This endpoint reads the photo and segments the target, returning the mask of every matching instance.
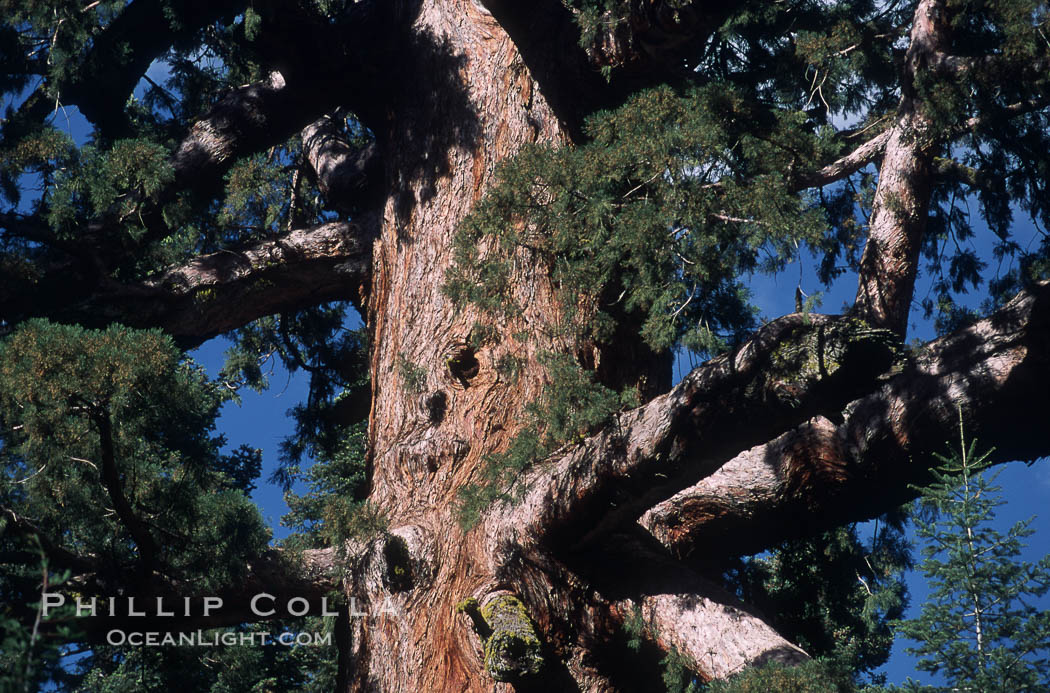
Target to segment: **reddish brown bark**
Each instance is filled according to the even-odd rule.
[[[537,398],[545,385],[537,354],[572,346],[541,334],[521,345],[511,335],[550,318],[559,309],[541,267],[523,253],[515,264],[514,289],[526,313],[497,326],[501,339],[477,344],[472,332],[493,319],[471,307],[453,307],[442,291],[456,227],[491,182],[495,164],[530,142],[565,144],[573,130],[560,120],[538,77],[504,27],[484,9],[465,0],[426,0],[414,17],[400,76],[392,80],[388,124],[375,128],[388,188],[372,263],[366,318],[373,337],[370,429],[371,501],[389,517],[391,534],[353,549],[345,590],[360,602],[395,604],[396,617],[353,620],[341,672],[348,691],[491,690],[500,688],[484,659],[484,628],[455,607],[469,597],[483,605],[502,594],[518,597],[544,645],[545,668],[539,679],[554,690],[630,690],[609,649],[625,619],[638,612],[656,646],[683,651],[703,678],[721,677],[769,657],[797,661],[806,657],[755,614],[714,589],[657,548],[640,567],[662,566],[658,585],[650,573],[611,581],[594,567],[617,562],[609,541],[657,502],[684,511],[675,493],[729,475],[743,452],[756,445],[781,445],[763,460],[794,471],[767,494],[757,476],[716,494],[723,507],[697,512],[680,542],[644,521],[674,552],[706,536],[707,527],[731,528],[740,542],[708,542],[708,550],[732,555],[779,539],[784,516],[797,517],[800,499],[838,509],[833,492],[855,485],[853,466],[872,469],[872,453],[855,462],[828,416],[894,388],[920,388],[898,396],[923,412],[929,400],[924,372],[897,373],[901,365],[882,332],[850,333],[848,339],[869,347],[835,352],[836,366],[794,375],[784,350],[816,333],[823,340],[846,322],[832,318],[791,316],[769,326],[741,351],[698,369],[671,393],[623,416],[609,429],[529,471],[524,499],[494,507],[474,530],[465,533],[456,522],[457,491],[480,478],[486,454],[501,450],[517,431],[524,404]],[[862,277],[861,315],[901,333],[928,196],[928,151],[909,136],[925,127],[914,104],[903,103],[895,126],[803,184],[822,185],[881,157],[884,181]],[[976,341],[970,357],[948,358],[953,373],[987,370]],[[495,363],[510,354],[526,364],[514,382],[499,376]],[[735,521],[733,513],[768,511],[768,523]],[[906,480],[882,469],[888,488],[900,493]],[[868,431],[880,441],[899,430],[883,417],[885,428]],[[992,378],[980,397],[998,397],[1003,379]],[[1007,339],[1008,330],[995,328],[988,339]],[[922,39],[934,29],[920,26],[912,38]],[[949,412],[960,397],[952,395],[940,409]],[[904,194],[904,207],[889,204],[890,197]],[[742,501],[756,492],[758,510]],[[584,360],[601,365],[600,352]]]
[[[93,307],[162,327],[189,343],[273,312],[331,299],[362,298],[372,339],[369,453],[372,476],[369,501],[385,513],[391,529],[373,541],[346,545],[344,592],[363,604],[391,603],[396,612],[382,618],[351,619],[342,654],[340,685],[348,691],[506,691],[482,656],[486,625],[458,606],[469,597],[483,607],[505,596],[519,600],[541,641],[545,667],[530,685],[555,690],[608,691],[638,688],[616,660],[624,621],[638,616],[652,645],[684,653],[703,679],[718,678],[771,658],[796,663],[807,656],[754,614],[677,559],[698,549],[713,557],[739,555],[837,522],[869,516],[906,497],[923,468],[912,460],[939,448],[960,407],[979,435],[1012,440],[999,454],[1024,457],[1048,451],[1033,413],[1006,404],[1043,391],[1050,380],[1048,286],[1038,286],[992,318],[906,357],[897,337],[904,334],[933,175],[929,121],[910,83],[891,127],[793,186],[822,186],[881,160],[880,177],[855,313],[881,329],[842,317],[790,315],[770,323],[734,353],[700,366],[670,392],[626,413],[579,445],[566,447],[524,473],[524,497],[493,505],[472,531],[462,531],[455,516],[459,490],[481,478],[487,455],[503,450],[520,427],[522,410],[547,386],[538,355],[546,351],[570,353],[609,381],[624,382],[635,365],[648,378],[662,366],[626,337],[613,353],[536,331],[560,310],[543,267],[524,250],[514,260],[513,291],[524,313],[498,322],[473,307],[454,306],[442,292],[456,228],[491,184],[495,166],[527,144],[569,145],[583,112],[618,93],[589,68],[604,63],[644,72],[714,26],[717,15],[692,2],[677,20],[666,3],[635,3],[638,14],[586,54],[567,35],[563,3],[537,3],[535,18],[514,3],[426,0],[388,5],[399,50],[396,70],[366,79],[384,98],[366,117],[377,138],[374,150],[354,152],[335,136],[332,119],[315,120],[333,104],[362,100],[327,92],[304,104],[287,86],[303,76],[303,61],[284,78],[233,92],[192,130],[173,159],[181,182],[194,186],[214,182],[233,158],[304,126],[304,155],[332,209],[358,213],[357,192],[382,184],[387,193],[373,219],[367,212],[240,251],[202,257],[138,287],[91,286]],[[911,77],[942,57],[941,2],[921,1],[906,65]],[[335,584],[327,570],[290,571],[260,565],[243,587],[315,595]],[[501,376],[495,364],[508,355],[524,362],[516,380]],[[496,327],[499,340],[477,340],[476,324]],[[334,553],[310,555],[312,566],[334,567]],[[561,41],[557,61],[543,54]],[[34,530],[15,516],[18,531]]]
[[[351,690],[490,690],[493,684],[454,606],[467,597],[481,598],[500,587],[491,564],[477,533],[463,535],[455,516],[457,488],[477,477],[484,454],[500,448],[515,431],[522,405],[539,395],[539,368],[528,368],[515,384],[500,378],[493,365],[504,354],[514,352],[535,364],[534,346],[519,351],[513,340],[480,348],[473,356],[479,363],[476,372],[460,378],[448,368],[449,359],[467,348],[475,322],[490,320],[473,310],[457,310],[443,294],[444,270],[451,265],[453,231],[490,183],[494,165],[529,141],[564,142],[562,130],[506,33],[485,9],[465,0],[422,3],[413,24],[411,54],[404,67],[409,78],[398,80],[392,113],[396,126],[378,134],[393,189],[383,211],[381,235],[375,246],[368,321],[373,338],[370,444],[373,475],[371,501],[385,510],[395,531],[414,526],[433,563],[411,590],[397,593],[378,583],[372,600],[390,596],[400,607],[403,618],[356,627],[349,673]],[[543,279],[525,267],[517,279],[520,292],[531,296],[531,310],[542,312],[552,303]],[[439,392],[446,400],[442,419],[433,421],[423,401]],[[409,364],[425,373],[422,382],[411,382],[404,376]],[[502,325],[503,333],[513,332],[513,325]]]
[[[921,0],[915,12],[902,83],[902,96],[895,123],[888,134],[870,219],[867,245],[861,259],[858,291],[853,311],[874,325],[891,329],[903,336],[906,332],[923,233],[926,227],[933,177],[932,163],[937,140],[933,121],[915,83],[947,47],[948,33],[945,3],[941,0]]]
[[[517,596],[536,625],[548,657],[547,685],[557,690],[614,690],[625,684],[604,654],[625,618],[637,608],[659,647],[679,647],[705,678],[720,677],[774,655],[796,662],[806,656],[771,630],[759,615],[718,599],[702,581],[663,555],[672,578],[658,590],[625,595],[625,583],[611,583],[593,572],[612,533],[634,522],[647,508],[702,478],[711,478],[742,452],[813,420],[806,443],[821,443],[828,412],[842,411],[851,400],[879,389],[901,365],[887,335],[900,328],[897,297],[910,294],[917,211],[881,217],[871,252],[903,233],[907,248],[886,251],[899,268],[900,290],[876,281],[876,313],[860,312],[888,330],[853,327],[846,341],[863,346],[853,353],[836,352],[837,364],[811,373],[780,374],[770,364],[791,367],[781,350],[810,334],[832,334],[847,322],[823,316],[792,316],[770,326],[738,353],[702,367],[671,393],[623,416],[605,431],[533,468],[524,481],[526,497],[493,508],[472,531],[464,533],[456,523],[457,490],[480,477],[485,455],[503,448],[516,431],[523,404],[536,398],[544,386],[539,350],[565,350],[568,345],[539,337],[522,346],[511,335],[554,314],[557,307],[540,267],[523,255],[516,264],[514,287],[525,314],[499,325],[500,341],[471,347],[474,324],[493,320],[469,307],[454,308],[441,292],[455,228],[490,183],[494,164],[529,142],[564,143],[569,137],[508,34],[492,16],[470,2],[423,2],[413,25],[412,57],[404,66],[415,78],[400,80],[390,116],[396,128],[376,130],[390,188],[375,253],[367,320],[373,337],[370,445],[373,476],[370,500],[383,509],[413,558],[411,586],[392,584],[382,553],[370,548],[352,571],[348,594],[396,602],[401,616],[378,623],[355,622],[344,673],[350,690],[492,690],[499,686],[486,669],[477,624],[455,607],[467,597],[482,603],[504,593]],[[922,176],[924,154],[890,131],[825,169],[808,185],[818,185],[850,173],[885,151],[884,176]],[[822,497],[848,480],[841,448],[830,448],[823,465],[802,464],[816,448],[797,443],[791,493]],[[504,354],[524,359],[526,366],[514,383],[499,377],[495,365]],[[766,523],[754,525],[756,536],[773,538],[778,530]],[[446,403],[436,419],[427,403],[437,396]],[[465,375],[449,366],[465,359],[476,362]],[[716,549],[729,555],[749,547],[721,543]],[[898,127],[918,127],[903,107]],[[904,480],[886,481],[900,491]],[[980,364],[960,361],[962,369]]]
[[[182,266],[173,267],[154,279],[133,285],[106,282],[101,290],[83,301],[72,302],[58,316],[77,319],[86,324],[104,325],[114,320],[133,326],[162,328],[184,347],[193,347],[212,337],[271,314],[298,310],[324,301],[349,300],[359,304],[368,285],[375,221],[366,217],[357,223],[333,222],[312,228],[294,230],[273,241],[265,241],[239,251],[226,250],[198,257]]]

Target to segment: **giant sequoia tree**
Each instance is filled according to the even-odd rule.
[[[167,630],[245,624],[250,594],[316,598],[334,591],[368,604],[395,603],[398,617],[338,619],[338,690],[489,690],[502,685],[588,691],[653,689],[663,654],[708,681],[769,661],[798,665],[820,650],[818,637],[799,638],[787,619],[741,600],[760,593],[740,557],[818,536],[850,523],[887,513],[908,498],[959,419],[1003,461],[1050,453],[1041,406],[1050,380],[1050,284],[1045,283],[1047,244],[1020,244],[1011,236],[1015,213],[1050,227],[1048,8],[1038,0],[961,0],[709,3],[680,0],[149,1],[6,2],[0,39],[7,104],[0,145],[0,263],[3,586],[8,615],[32,626],[42,576],[62,574],[78,596],[225,596],[222,612],[133,620],[136,629]],[[278,477],[313,482],[316,493],[292,502],[302,539],[274,549],[246,497],[259,462],[250,449],[223,455],[212,426],[228,391],[260,382],[259,361],[271,355],[311,374],[311,389]],[[824,281],[855,273],[857,301],[840,316],[798,312],[758,325],[741,278],[782,267],[800,254],[816,256]],[[71,631],[107,672],[129,657],[100,644],[122,614],[37,625],[35,638]],[[223,333],[238,345],[221,382],[209,382],[182,354]],[[924,310],[938,316],[943,336],[927,344],[904,345],[920,270],[933,282]],[[671,357],[688,349],[704,362],[671,388]],[[986,286],[986,316],[958,307],[952,297]],[[66,134],[70,112],[91,124],[86,142]],[[968,239],[991,234],[995,258],[981,258]],[[365,320],[360,334],[340,328],[351,304]]]

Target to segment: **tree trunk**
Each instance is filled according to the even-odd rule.
[[[708,3],[661,0],[621,3],[625,16],[608,11],[584,49],[572,5],[561,0],[403,0],[345,3],[338,17],[313,15],[297,5],[264,2],[253,55],[270,70],[264,80],[228,91],[187,133],[169,161],[174,177],[153,197],[140,195],[142,234],[115,233],[124,217],[106,211],[75,235],[53,232],[45,214],[0,213],[0,230],[41,267],[0,284],[0,333],[36,314],[97,325],[160,326],[186,347],[264,316],[347,299],[363,312],[370,332],[369,503],[386,517],[386,531],[290,560],[276,548],[248,565],[243,582],[226,588],[231,602],[258,591],[313,600],[332,589],[338,567],[350,608],[338,627],[339,691],[600,691],[652,689],[660,657],[677,653],[705,681],[765,662],[799,663],[809,657],[717,584],[719,561],[882,512],[907,499],[962,416],[969,433],[997,443],[996,462],[1048,453],[1043,412],[1032,406],[1050,386],[1050,282],[1035,283],[987,319],[917,349],[903,348],[919,256],[941,165],[934,158],[963,132],[1046,107],[1045,98],[1016,102],[945,128],[931,103],[929,77],[971,70],[977,58],[950,55],[948,2],[919,0],[901,73],[899,109],[880,132],[807,175],[787,177],[790,190],[830,185],[876,162],[880,170],[854,308],[845,316],[791,314],[770,322],[730,353],[708,360],[670,389],[670,363],[645,347],[630,316],[622,315],[608,345],[589,343],[561,328],[569,319],[551,282],[549,257],[521,246],[511,252],[511,301],[521,312],[499,317],[470,305],[455,305],[443,292],[458,227],[493,182],[499,163],[528,145],[573,146],[587,113],[616,106],[641,88],[680,79],[684,54],[706,44],[729,13]],[[338,220],[300,228],[294,198],[283,234],[199,257],[137,281],[123,270],[133,256],[172,234],[162,208],[182,193],[195,210],[213,202],[234,162],[300,133],[303,147],[297,171],[311,176]],[[550,353],[569,356],[611,388],[635,385],[645,403],[521,470],[514,495],[489,504],[471,530],[458,522],[460,491],[485,482],[490,457],[507,449],[550,383],[544,362]],[[79,82],[41,85],[19,108],[19,119],[45,120],[58,93],[95,121],[103,140],[119,138],[129,125],[123,106],[145,67],[169,50],[165,32],[136,30],[174,21],[144,0],[131,4],[91,41]],[[0,507],[9,532],[34,538],[55,564],[73,569],[85,594],[108,587],[101,558],[69,551],[13,508]],[[123,496],[111,449],[103,458],[102,482],[142,558],[143,580],[160,580],[154,539]],[[236,3],[184,0],[186,36],[235,11]],[[375,144],[355,147],[342,138],[342,108],[375,133]],[[245,622],[244,608],[178,623],[180,629]],[[123,64],[105,91],[88,88],[115,52]],[[584,315],[604,297],[584,295],[572,311]],[[110,421],[97,419],[103,449],[111,448]],[[646,641],[640,654],[624,657],[635,638]],[[493,250],[491,235],[480,240],[479,255]],[[844,144],[870,130],[838,133]],[[1032,77],[1045,73],[1046,60],[1034,62]]]
[[[342,688],[354,691],[489,691],[511,681],[518,690],[634,690],[660,677],[651,671],[645,683],[633,678],[616,646],[626,620],[640,620],[643,636],[660,649],[676,648],[705,680],[724,676],[770,658],[796,664],[807,655],[777,634],[759,615],[675,561],[650,538],[634,536],[555,553],[548,533],[528,533],[548,498],[524,499],[522,508],[488,511],[479,526],[464,533],[457,520],[458,490],[482,479],[487,456],[504,449],[522,425],[524,405],[537,399],[545,386],[544,352],[569,353],[612,385],[623,385],[631,369],[648,397],[667,387],[668,363],[645,352],[630,334],[619,335],[611,347],[575,344],[536,327],[556,323],[560,310],[543,263],[524,249],[516,250],[511,286],[522,312],[493,325],[493,317],[470,306],[454,306],[441,290],[453,258],[454,231],[492,181],[497,164],[529,143],[568,145],[574,128],[561,120],[505,29],[479,4],[468,0],[422,1],[390,87],[389,129],[375,128],[388,191],[373,252],[367,319],[372,335],[370,439],[371,502],[387,516],[390,532],[366,546],[355,546],[344,589],[356,604],[369,603],[368,616],[352,618],[340,668]],[[495,365],[508,355],[523,363],[516,378],[502,376]],[[663,562],[667,570],[641,570]],[[585,511],[584,522],[600,519]],[[397,613],[376,608],[391,604]],[[628,544],[639,549],[625,557]]]
[[[885,478],[888,495],[923,473],[920,464],[901,482],[902,459],[926,455],[955,405],[970,415],[975,403],[950,388],[958,369],[989,371],[984,361],[1002,366],[981,392],[982,401],[1009,396],[1011,374],[1030,372],[1045,380],[1045,363],[1027,358],[1045,333],[1046,286],[1012,305],[1018,320],[994,320],[966,342],[988,346],[979,365],[952,349],[929,369],[900,351],[929,199],[931,143],[921,137],[930,126],[911,84],[905,89],[894,126],[797,186],[826,184],[881,157],[880,180],[854,315],[867,320],[795,315],[771,323],[737,351],[704,364],[667,395],[669,364],[648,351],[625,326],[607,346],[580,343],[550,327],[564,317],[543,260],[524,247],[514,251],[510,291],[522,312],[497,319],[475,307],[454,305],[443,291],[460,223],[493,182],[498,163],[530,144],[569,146],[580,129],[579,112],[564,108],[565,85],[537,47],[544,43],[517,7],[493,0],[487,6],[473,0],[421,0],[391,6],[412,13],[396,59],[384,67],[383,115],[368,114],[377,147],[345,151],[328,119],[313,120],[304,132],[305,157],[333,207],[350,214],[353,221],[288,233],[279,241],[246,250],[236,262],[223,256],[174,270],[146,288],[165,301],[157,314],[176,325],[204,290],[237,296],[251,291],[263,305],[320,291],[363,301],[371,337],[370,503],[385,515],[388,529],[377,538],[348,544],[343,587],[352,609],[340,632],[340,691],[641,690],[659,678],[657,671],[633,672],[624,659],[625,629],[648,641],[650,666],[666,651],[679,652],[702,679],[722,678],[762,661],[799,663],[808,655],[775,632],[760,616],[681,559],[689,546],[728,526],[737,542],[707,541],[708,557],[766,548],[810,508],[826,507],[842,522],[885,507],[860,503],[827,505],[836,488],[855,498],[868,478]],[[492,505],[472,530],[458,522],[459,491],[484,479],[488,457],[505,449],[524,424],[525,410],[547,387],[544,353],[568,354],[612,387],[635,380],[648,404],[620,415],[614,424],[524,472],[521,498]],[[941,3],[922,0],[908,55],[908,74],[917,74],[942,49]],[[266,258],[276,252],[293,255],[316,283],[289,283],[271,273]],[[930,434],[906,440],[887,418],[869,414],[887,402],[925,425]],[[355,216],[356,192],[386,189],[380,210]],[[946,393],[937,416],[923,416],[933,380]],[[496,366],[509,356],[522,364],[513,378]],[[205,321],[184,339],[216,329]],[[852,443],[895,440],[897,448]],[[747,518],[767,518],[751,531]]]
[[[932,189],[932,166],[937,137],[934,121],[918,91],[917,83],[922,76],[930,73],[933,65],[946,48],[948,30],[945,3],[940,0],[923,0],[917,6],[905,60],[905,72],[896,120],[888,135],[872,209],[867,243],[861,261],[854,313],[865,318],[872,325],[894,330],[902,337],[906,334],[919,256],[928,215]]]
[[[374,604],[389,595],[398,608],[397,618],[354,620],[349,690],[490,690],[493,682],[483,671],[478,642],[456,604],[515,586],[499,583],[477,532],[463,534],[455,516],[457,488],[477,478],[485,455],[498,450],[515,434],[522,405],[538,397],[543,385],[536,361],[537,350],[558,345],[537,343],[519,344],[508,336],[553,307],[552,291],[531,262],[521,262],[515,280],[527,314],[498,327],[502,342],[477,345],[473,326],[492,322],[472,308],[457,309],[442,293],[445,272],[452,262],[452,239],[457,226],[489,184],[497,163],[529,142],[565,142],[565,134],[506,33],[481,6],[466,0],[443,2],[422,2],[404,62],[404,78],[396,82],[391,131],[377,133],[386,162],[390,194],[384,207],[380,238],[375,245],[368,318],[373,340],[370,433],[372,484],[370,500],[385,511],[394,535],[410,535],[413,555],[429,556],[432,563],[414,572],[411,588],[397,593],[388,587],[366,597]],[[506,353],[525,359],[526,366],[515,383],[499,376],[494,365]]]

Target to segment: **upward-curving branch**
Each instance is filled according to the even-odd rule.
[[[525,497],[494,509],[488,519],[507,542],[581,548],[642,516],[644,526],[679,554],[698,550],[706,556],[739,555],[759,551],[789,537],[803,536],[835,524],[864,519],[908,498],[957,422],[960,408],[974,436],[1005,441],[997,450],[997,460],[1030,459],[1050,453],[1041,419],[1025,404],[1050,385],[1050,282],[1035,286],[983,321],[930,344],[911,356],[887,337],[890,333],[831,316],[788,316],[771,324],[733,354],[698,367],[669,393],[621,416],[605,430],[541,463],[524,478]]]
[[[888,506],[898,505],[915,496],[915,485],[923,482],[962,414],[969,436],[998,442],[990,458],[996,462],[1032,460],[1050,453],[1044,418],[1030,407],[1050,385],[1050,281],[1022,294],[988,318],[923,347],[872,393],[848,403],[837,415],[818,416],[768,442],[743,451],[696,484],[655,505],[639,521],[674,552],[705,555],[754,553],[785,539],[812,535],[826,528],[875,516]]]
[[[926,227],[932,189],[934,149],[939,139],[930,109],[918,88],[931,62],[946,49],[948,42],[948,11],[943,0],[921,0],[915,11],[902,82],[902,95],[894,124],[889,131],[871,214],[867,243],[860,263],[857,295],[853,312],[875,325],[893,330],[902,337],[906,334],[922,238]]]

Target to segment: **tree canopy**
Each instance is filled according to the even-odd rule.
[[[811,656],[832,662],[813,677],[845,686],[883,663],[905,596],[898,572],[908,564],[898,508],[915,494],[961,414],[968,430],[996,447],[989,463],[1050,453],[1040,406],[1050,375],[1050,8],[1042,0],[857,0],[717,3],[683,0],[116,1],[5,1],[0,40],[0,459],[0,584],[4,656],[26,687],[55,676],[87,690],[119,690],[148,668],[159,687],[200,653],[114,647],[104,634],[136,623],[130,611],[85,619],[65,608],[43,619],[44,593],[157,600],[223,596],[219,613],[148,614],[153,629],[266,629],[247,601],[259,592],[309,602],[309,614],[279,609],[272,630],[318,628],[335,636],[330,650],[230,649],[228,677],[201,669],[196,686],[215,691],[255,687],[354,690],[490,689],[499,682],[567,690],[630,690],[708,682],[772,661],[756,682],[811,670]],[[295,535],[276,546],[249,498],[262,468],[258,449],[227,450],[215,417],[244,388],[265,388],[267,359],[309,375],[309,391],[271,479],[287,491]],[[747,282],[812,257],[817,283],[856,278],[856,300],[839,315],[819,315],[798,284],[795,313],[767,320]],[[219,334],[233,342],[221,375],[211,380],[188,354]],[[354,616],[355,601],[398,604],[399,617],[379,624]],[[907,343],[910,322],[935,320],[937,340]],[[84,659],[59,667],[54,643],[81,643]],[[673,385],[670,363],[686,353],[701,364]],[[339,616],[321,624],[323,597],[339,601]],[[877,516],[879,530],[862,537],[854,523]]]

